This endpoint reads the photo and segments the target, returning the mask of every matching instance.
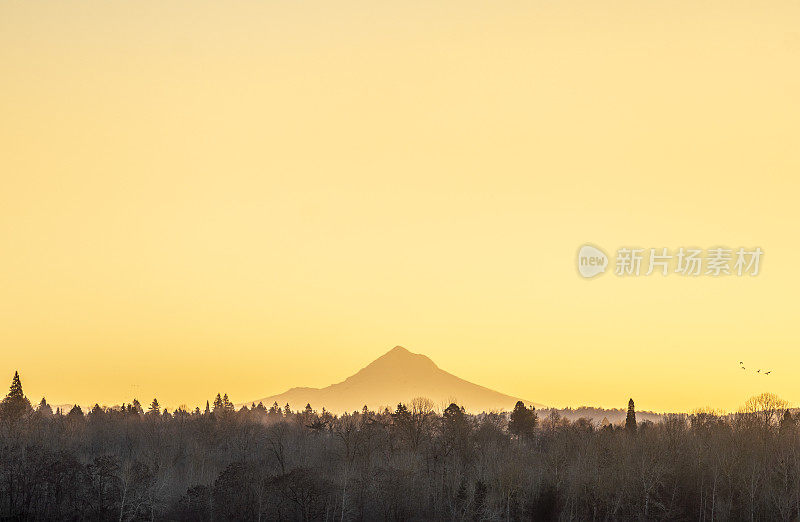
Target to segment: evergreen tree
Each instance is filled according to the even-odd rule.
[[[537,421],[537,417],[534,406],[527,408],[522,401],[518,401],[515,406],[510,416],[508,426],[510,433],[520,437],[528,437],[533,436]]]
[[[459,407],[456,403],[452,403],[442,412],[442,418],[443,422],[448,423],[459,422],[464,419],[465,413],[466,413],[463,407]]]
[[[463,451],[467,445],[467,440],[469,431],[469,427],[467,422],[465,409],[452,402],[442,413],[442,429],[446,442],[450,448],[458,448]]]
[[[215,398],[213,404],[213,410],[215,413],[222,410],[224,407],[224,403],[220,393],[218,393]]]
[[[134,398],[132,405],[132,411],[136,414],[138,415],[143,414],[143,408],[138,400]]]
[[[398,403],[397,407],[394,413],[391,414],[392,420],[392,424],[397,428],[402,430],[406,428],[411,422],[411,413],[406,405],[402,403]]]
[[[227,393],[223,397],[222,401],[223,407],[225,411],[234,411],[235,409],[234,405],[229,399]]]
[[[398,403],[396,410],[392,415],[396,418],[402,418],[409,417],[410,415],[408,408],[405,404],[401,403]]]
[[[207,400],[204,413],[206,415],[210,414],[210,408],[209,401]]]
[[[8,395],[0,402],[0,418],[11,420],[17,420],[23,416],[31,410],[31,406],[29,401],[24,395],[18,372],[15,371]]]
[[[161,412],[160,410],[160,406],[157,400],[157,398],[154,398],[152,402],[148,411],[148,414],[154,416],[159,416]]]
[[[625,425],[627,432],[632,434],[636,433],[637,429],[637,425],[635,411],[634,402],[632,398],[629,401],[628,408]]]
[[[37,413],[41,416],[48,417],[54,415],[51,406],[47,403],[45,398],[43,397],[41,400],[37,409]]]
[[[290,407],[289,403],[287,402],[284,408],[284,416],[288,418],[289,417],[290,417],[292,413]]]
[[[21,383],[18,372],[16,370],[12,382],[9,393],[6,397],[17,399],[23,399],[24,395]]]

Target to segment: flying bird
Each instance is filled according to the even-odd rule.
[[[770,375],[772,371],[763,371],[762,373],[762,369],[757,369],[756,372],[762,375]],[[746,371],[747,369],[744,365],[743,361],[739,361],[739,364],[741,369]]]

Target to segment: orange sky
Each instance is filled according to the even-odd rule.
[[[735,408],[753,393],[772,390],[797,406],[800,399],[797,313],[800,137],[800,6],[795,2],[495,2],[192,2],[41,1],[0,3],[0,380],[19,370],[28,396],[37,401],[115,404],[132,398],[193,406],[225,390],[236,402],[278,393],[297,385],[322,386],[342,379],[397,344],[429,356],[444,370],[505,393],[552,405],[624,407],[631,395],[640,409]],[[616,278],[611,273],[587,282],[576,275],[574,254],[585,241],[605,247],[760,246],[766,253],[757,278]],[[775,370],[768,378],[745,373],[737,368],[738,361]]]

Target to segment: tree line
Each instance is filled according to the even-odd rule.
[[[598,424],[586,418],[568,420],[552,409],[546,416],[519,401],[512,411],[471,415],[454,403],[437,412],[431,401],[421,397],[382,411],[361,410],[339,416],[307,406],[302,410],[258,404],[236,410],[226,395],[219,395],[203,409],[166,411],[154,399],[146,409],[137,401],[114,408],[53,410],[44,399],[34,408],[25,396],[16,373],[8,394],[0,404],[0,517],[12,520],[510,520],[566,520],[691,519],[794,520],[800,517],[800,430],[786,402],[769,393],[752,398],[737,413],[725,415],[709,410],[663,416],[662,422],[638,421],[632,399],[623,422]]]

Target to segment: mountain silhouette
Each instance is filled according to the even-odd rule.
[[[307,403],[317,410],[326,409],[334,413],[349,412],[362,409],[365,404],[374,411],[388,406],[392,410],[401,402],[408,403],[414,397],[425,397],[432,400],[436,407],[446,407],[451,401],[463,406],[470,412],[477,412],[497,410],[511,410],[517,401],[521,400],[528,405],[533,404],[538,408],[543,406],[535,403],[507,395],[464,380],[441,369],[425,355],[412,353],[399,345],[343,381],[323,388],[295,387],[281,394],[254,400],[255,404],[261,402],[268,407],[276,401],[282,408],[287,402],[293,410],[302,409]]]

